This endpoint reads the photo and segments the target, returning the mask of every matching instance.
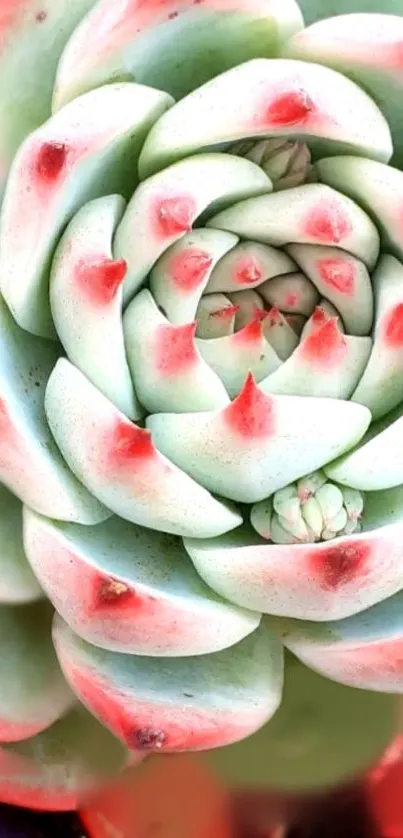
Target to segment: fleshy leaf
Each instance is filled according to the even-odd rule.
[[[158,261],[150,273],[150,289],[157,304],[172,324],[180,325],[194,321],[199,303],[214,273],[215,266],[223,261],[222,257],[233,249],[238,241],[237,237],[229,233],[201,228],[197,228],[185,235],[167,250]]]
[[[147,421],[157,448],[178,466],[211,491],[234,500],[250,503],[260,500],[298,478],[334,459],[338,450],[348,450],[365,432],[370,422],[370,412],[362,406],[349,402],[326,399],[292,396],[266,396],[249,375],[241,392],[229,406],[220,411],[192,414],[161,414],[150,416]]]
[[[211,214],[216,208],[229,205],[244,198],[263,194],[272,191],[271,181],[258,166],[245,159],[219,153],[209,153],[192,156],[171,166],[142,182],[135,191],[116,233],[114,244],[114,257],[126,259],[128,270],[123,287],[124,301],[127,302],[141,285],[156,262],[167,249],[190,231],[197,218],[207,211]]]
[[[296,266],[292,259],[285,253],[265,245],[259,244],[253,241],[244,241],[233,247],[226,255],[225,254],[214,268],[206,288],[206,293],[222,292],[226,293],[239,291],[252,288],[262,284],[267,280],[292,272]],[[211,230],[206,230],[205,233],[211,233]]]
[[[86,90],[113,81],[122,75],[132,77],[137,81],[168,91],[177,99],[229,67],[259,55],[277,55],[282,42],[303,26],[302,16],[296,0],[208,0],[201,5],[189,0],[131,0],[125,3],[117,3],[113,0],[100,0],[71,38],[61,58],[55,86],[54,107],[58,107]]]
[[[235,398],[239,393],[243,386],[246,377],[250,371],[257,382],[259,382],[282,365],[280,359],[275,351],[265,338],[263,330],[263,323],[256,319],[239,331],[224,337],[206,340],[196,339],[197,346],[204,359],[220,378],[225,386],[230,397]]]
[[[153,122],[173,102],[167,94],[135,84],[123,83],[107,86],[88,93],[70,103],[29,136],[19,149],[14,161],[5,193],[0,226],[0,288],[16,320],[23,328],[45,337],[55,336],[48,298],[48,284],[50,263],[56,243],[66,223],[84,202],[109,193],[130,194],[137,180],[136,159],[144,138]]]
[[[51,342],[29,335],[17,326],[4,302],[0,296],[0,480],[24,502],[40,513],[57,518],[89,524],[104,520],[110,514],[84,487],[72,474],[61,456],[49,430],[44,409],[44,399],[47,382],[58,356],[57,346]]]
[[[339,399],[348,399],[362,376],[366,367],[372,346],[371,338],[365,337],[357,337],[343,334],[339,328],[336,319],[328,318],[311,333],[303,336],[297,348],[283,364],[259,383],[260,389],[267,394],[277,394],[320,397]]]
[[[368,4],[368,0],[362,14],[358,12],[360,4],[355,0],[353,8],[348,7],[347,11],[357,13],[342,14],[343,9],[338,9],[338,16],[329,18],[322,8],[322,16],[327,18],[295,34],[285,45],[283,52],[288,57],[311,61],[331,67],[348,76],[365,89],[376,101],[391,127],[395,154],[393,160],[402,162],[402,150],[401,134],[403,127],[401,115],[401,102],[403,87],[401,71],[403,30],[402,7],[393,0],[390,10],[382,4],[382,13],[376,14],[381,9],[378,2]],[[365,14],[372,10],[368,5],[373,5],[374,14]]]
[[[32,809],[51,811],[76,810],[83,800],[127,766],[128,755],[124,748],[83,706],[77,703],[70,711],[44,731],[23,741],[6,745],[0,749],[0,795],[2,802]],[[142,755],[131,754],[131,764],[140,761]]]
[[[382,419],[374,423],[358,445],[345,455],[326,466],[325,470],[329,477],[344,485],[367,491],[377,491],[391,488],[403,484],[403,407],[401,404]]]
[[[373,268],[379,253],[379,234],[374,224],[366,213],[349,198],[334,190],[324,184],[313,184],[304,185],[280,192],[243,201],[234,205],[208,220],[207,226],[231,232],[246,238],[276,246],[283,246],[292,242],[319,245],[336,246],[347,250]],[[331,158],[337,161],[337,172],[343,164],[344,158]]]
[[[22,503],[0,483],[0,564],[1,568],[0,583],[0,605],[26,603],[40,599],[43,595],[39,582],[31,569],[26,557],[22,539]]]
[[[235,532],[216,539],[185,539],[185,546],[199,574],[212,589],[236,604],[265,613],[318,621],[343,618],[359,612],[390,596],[400,589],[403,552],[403,511],[402,488],[388,492],[370,493],[365,496],[364,531],[325,542],[298,544],[273,544],[265,541],[247,527],[239,528]]]
[[[287,251],[297,263],[321,294],[335,306],[343,321],[349,333],[356,335],[367,335],[371,329],[373,317],[373,298],[371,280],[367,267],[364,263],[345,251],[338,248],[304,244],[287,246]]]
[[[352,400],[365,405],[370,409],[374,420],[382,417],[399,404],[403,398],[403,288],[403,264],[391,255],[381,255],[372,278],[375,304],[374,341],[367,367],[352,396]]]
[[[74,698],[61,673],[51,641],[51,628],[53,612],[48,602],[41,602],[31,604],[12,606],[1,606],[0,611],[0,639],[1,643],[0,678],[2,687],[0,697],[0,742],[14,742],[33,736],[51,725],[73,705]]]
[[[128,362],[141,402],[149,412],[174,412],[201,411],[222,407],[230,402],[224,386],[215,371],[208,365],[195,340],[196,322],[174,325],[162,314],[149,290],[145,288],[135,296],[127,308],[124,317],[124,333]]]
[[[325,153],[338,150],[345,153],[358,153],[387,163],[393,153],[389,127],[377,105],[353,82],[331,69],[318,65],[286,59],[256,59],[231,69],[202,86],[173,106],[169,113],[162,116],[150,132],[140,156],[139,169],[143,178],[177,160],[204,148],[233,142],[246,137],[309,137],[309,142]]]
[[[163,659],[120,654],[99,649],[78,638],[58,616],[54,624],[53,636],[61,666],[74,691],[88,708],[130,748],[136,751],[159,751],[204,750],[234,742],[256,731],[275,713],[281,700],[283,673],[283,654],[279,640],[262,626],[231,649],[196,657]]]
[[[240,513],[216,499],[184,472],[163,456],[154,445],[150,432],[132,423],[76,368],[65,359],[60,359],[49,380],[45,402],[48,421],[56,441],[71,469],[97,497],[119,516],[140,525],[175,534],[205,537],[221,533],[238,526],[242,521]],[[354,404],[355,409],[366,412],[365,408]]]
[[[131,419],[141,418],[143,412],[136,397],[126,357],[122,324],[122,285],[126,272],[125,261],[112,260],[112,241],[114,232],[124,212],[125,202],[119,195],[112,195],[97,199],[84,206],[71,221],[58,246],[52,266],[50,281],[50,300],[53,318],[59,337],[70,360]]]
[[[283,642],[296,656],[308,666],[335,681],[357,688],[385,693],[403,693],[403,595],[401,590],[393,596],[375,605],[371,608],[344,620],[315,625],[306,621],[284,621],[284,626],[279,626]]]
[[[81,19],[94,4],[95,0],[52,0],[51,4],[36,0],[3,0],[2,5],[0,27],[1,48],[0,65],[0,97],[2,112],[0,131],[0,194],[2,195],[10,164],[20,142],[49,117],[55,73],[60,54],[69,37]]]
[[[320,160],[314,165],[320,181],[347,195],[371,215],[380,231],[383,245],[386,249],[399,258],[403,258],[402,230],[403,222],[403,172],[391,166],[387,166],[376,161],[353,156],[330,157]],[[360,258],[371,267],[363,253]],[[346,250],[352,249],[347,245]]]
[[[255,629],[260,622],[260,615],[230,605],[215,595],[198,577],[179,538],[134,526],[114,517],[104,525],[89,527],[76,525],[62,526],[25,509],[24,520],[24,542],[30,564],[58,612],[81,637],[102,648],[133,654],[170,657],[211,653],[233,645]]]

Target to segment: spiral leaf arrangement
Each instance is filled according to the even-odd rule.
[[[140,758],[151,751],[203,750],[238,742],[261,728],[277,712],[282,700],[284,647],[313,669],[342,684],[385,693],[402,693],[403,421],[403,174],[398,167],[403,18],[373,14],[343,15],[306,27],[294,0],[113,0],[56,2],[46,11],[33,0],[14,8],[2,0],[7,47],[0,59],[2,73],[13,71],[23,43],[34,42],[27,95],[38,104],[6,118],[0,132],[4,194],[0,225],[0,602],[0,737],[7,781],[0,789],[3,800],[41,805],[73,806],[78,783]],[[36,61],[44,37],[51,37],[52,91]]]

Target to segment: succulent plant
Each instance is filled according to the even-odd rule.
[[[265,727],[263,751],[268,755],[279,732],[298,745],[298,710],[283,697],[284,659],[286,695],[301,696],[347,708],[339,727],[346,732],[346,713],[378,720],[371,747],[334,767],[334,775],[346,775],[386,744],[394,723],[395,695],[403,692],[403,189],[401,123],[403,17],[373,13],[343,14],[306,26],[295,0],[55,0],[51,3],[0,1],[0,98],[0,163],[3,197],[0,224],[0,639],[0,800],[45,808],[75,807],[79,791],[153,752],[219,750],[218,761],[245,739]]]

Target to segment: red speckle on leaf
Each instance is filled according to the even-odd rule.
[[[155,351],[155,362],[156,368],[161,375],[166,376],[176,375],[187,372],[197,361],[198,357],[194,339],[197,324],[194,322],[189,324],[179,325],[164,324],[158,327],[156,338]]]
[[[65,168],[68,152],[67,144],[55,142],[44,142],[39,148],[36,159],[36,172],[41,181],[50,184],[52,184],[58,180]]]
[[[168,18],[170,20],[172,20],[178,17],[178,11],[172,11],[174,12],[169,13]]]
[[[403,303],[399,303],[395,307],[386,317],[383,324],[384,340],[388,347],[395,349],[401,349],[403,346]]]
[[[260,322],[263,321],[269,316],[270,312],[265,310],[265,309],[257,306],[253,306],[253,316],[254,320],[256,320]]]
[[[152,442],[151,433],[148,429],[143,429],[132,423],[122,420],[118,420],[113,430],[110,457],[111,465],[129,465],[138,464],[142,461],[147,461],[151,459],[155,456],[156,450]]]
[[[317,204],[314,208],[310,210],[309,214],[302,224],[302,233],[310,239],[321,242],[323,244],[338,244],[352,232],[352,226],[350,220],[344,215],[336,202],[327,200]]]
[[[141,605],[141,600],[129,586],[122,581],[109,577],[99,575],[94,578],[93,604],[94,610],[98,611],[105,608],[107,609],[117,607],[119,611],[123,608],[132,608],[137,599]]]
[[[282,325],[284,320],[283,316],[277,306],[273,306],[268,312],[265,312],[270,326]]]
[[[327,259],[322,259],[317,262],[317,268],[322,281],[327,285],[345,295],[350,296],[354,294],[354,287],[355,273],[354,266],[349,262],[343,259],[331,258]]]
[[[259,283],[262,279],[262,270],[259,262],[254,256],[240,258],[237,264],[234,276],[235,284],[246,285]]]
[[[337,366],[345,355],[345,351],[347,346],[345,338],[343,334],[340,330],[337,323],[337,318],[329,318],[325,323],[313,331],[300,345],[301,356],[306,360],[330,368],[336,364]]]
[[[240,310],[240,305],[230,305],[223,308],[213,311],[209,315],[209,317],[215,318],[220,320],[227,321],[231,320]]]
[[[328,591],[335,591],[347,584],[365,575],[367,571],[368,562],[371,555],[371,545],[361,540],[352,539],[347,542],[332,545],[321,550],[313,551],[309,559],[309,563],[315,576],[322,588]]]
[[[80,261],[76,267],[75,276],[77,281],[84,292],[85,292],[92,302],[99,304],[106,304],[111,302],[124,279],[127,272],[127,262],[123,259],[116,260],[104,258],[99,260],[95,259],[88,261]]]
[[[261,709],[252,706],[230,711],[213,707],[205,709],[201,707],[197,695],[187,701],[185,697],[171,703],[164,701],[163,696],[155,695],[142,700],[136,695],[135,684],[132,691],[129,686],[119,684],[106,677],[101,677],[93,668],[85,667],[76,657],[74,653],[70,655],[59,646],[59,652],[65,669],[76,693],[105,726],[110,728],[131,750],[139,750],[139,737],[144,740],[143,749],[149,741],[148,749],[153,750],[150,740],[156,737],[157,750],[176,751],[187,750],[210,749],[218,744],[229,743],[245,737],[253,727],[263,723],[263,715]],[[162,734],[164,739],[160,741]]]
[[[166,741],[166,735],[163,731],[146,727],[148,728],[141,728],[133,732],[132,737],[132,747],[136,750],[142,750],[155,751],[161,750]]]
[[[36,21],[39,23],[43,22],[47,17],[47,12],[44,10],[42,10],[36,14]]]
[[[311,318],[311,322],[313,326],[317,328],[327,322],[332,318],[325,310],[322,306],[317,306],[314,311]]]
[[[298,305],[299,299],[299,294],[295,292],[291,293],[289,293],[285,295],[284,302],[284,306],[288,308],[293,308]]]
[[[196,250],[192,248],[188,248],[177,254],[172,260],[170,267],[170,272],[172,279],[176,286],[185,292],[190,292],[198,288],[203,281],[214,260],[207,252],[200,250]]]
[[[223,412],[225,423],[232,432],[248,440],[266,439],[274,434],[273,401],[258,388],[250,372],[241,391],[235,399]]]
[[[158,232],[165,237],[169,237],[179,235],[188,232],[192,229],[192,224],[197,213],[196,201],[190,196],[177,196],[159,200],[156,207],[155,213]]]
[[[310,96],[302,89],[298,89],[282,93],[270,102],[264,113],[264,122],[270,125],[278,127],[282,126],[287,127],[304,122],[311,115],[315,108],[314,104]]]
[[[234,343],[247,345],[252,344],[257,344],[263,337],[263,332],[262,319],[257,318],[235,333],[232,337]]]

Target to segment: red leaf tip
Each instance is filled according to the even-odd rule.
[[[193,222],[196,212],[196,201],[190,196],[177,196],[160,200],[156,209],[159,229],[162,234],[167,237],[178,235],[191,231]]]
[[[288,127],[305,121],[311,114],[315,108],[314,102],[307,92],[301,88],[296,89],[280,93],[277,97],[273,99],[265,111],[264,117],[264,121],[273,126],[283,127]]]
[[[401,349],[403,346],[403,303],[398,303],[388,314],[385,319],[383,328],[384,334],[384,339],[387,346],[393,349]]]
[[[158,328],[156,337],[155,354],[155,364],[159,373],[165,376],[177,375],[186,372],[192,365],[196,363],[198,356],[194,338],[197,326],[197,321],[182,325],[161,324]]]
[[[256,257],[252,256],[244,257],[239,260],[235,272],[234,279],[236,284],[244,285],[255,284],[261,281],[263,274],[260,264]]]
[[[127,271],[127,262],[123,259],[116,260],[105,258],[99,259],[83,260],[77,265],[76,272],[76,278],[80,285],[92,302],[100,304],[107,304],[114,298],[119,287],[125,278]]]
[[[274,432],[273,400],[262,392],[257,386],[252,373],[249,373],[239,394],[229,406],[225,408],[223,413],[226,425],[238,435],[249,440],[266,438],[272,436]]]
[[[153,443],[150,430],[141,428],[133,423],[119,419],[113,431],[113,439],[111,457],[114,463],[118,465],[129,464],[134,460],[138,461],[152,458],[155,454],[156,450]]]
[[[304,358],[311,362],[315,362],[330,368],[341,361],[344,356],[344,351],[347,345],[346,340],[339,327],[337,317],[329,317],[310,334],[305,339],[300,345],[301,352]]]
[[[173,259],[170,266],[170,274],[172,279],[176,286],[185,292],[195,290],[201,283],[205,277],[208,270],[211,268],[213,261],[212,257],[205,251],[192,248],[187,248],[176,255]]]
[[[58,179],[65,167],[68,153],[68,148],[65,143],[55,142],[44,142],[38,150],[36,160],[36,171],[41,180],[50,184],[54,182]]]
[[[309,559],[312,569],[322,588],[328,591],[335,591],[358,578],[366,575],[368,564],[371,554],[371,547],[367,542],[351,540],[347,542],[332,545],[322,550],[314,550]]]

